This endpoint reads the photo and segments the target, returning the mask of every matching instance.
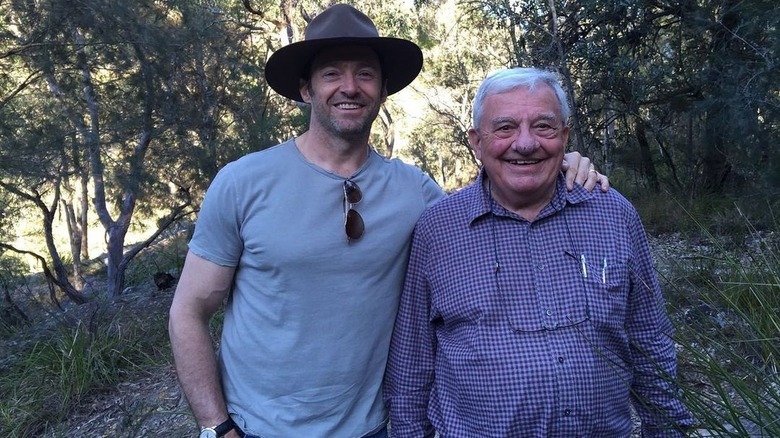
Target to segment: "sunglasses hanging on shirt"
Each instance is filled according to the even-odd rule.
[[[364,232],[364,223],[362,217],[353,207],[362,200],[362,192],[357,184],[353,181],[348,179],[344,181],[343,185],[344,199],[345,223],[345,231],[348,243],[361,238]]]

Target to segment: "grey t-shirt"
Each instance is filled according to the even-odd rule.
[[[220,265],[236,267],[233,289],[226,310],[219,357],[225,396],[231,413],[245,432],[266,437],[361,437],[386,423],[386,413],[380,393],[389,343],[403,281],[413,227],[423,210],[444,196],[442,190],[420,170],[397,160],[387,160],[371,150],[368,161],[351,178],[362,190],[363,200],[354,206],[364,219],[365,231],[361,239],[347,243],[344,227],[343,178],[307,162],[292,141],[246,156],[226,166],[216,177],[206,195],[189,248],[194,254]]]

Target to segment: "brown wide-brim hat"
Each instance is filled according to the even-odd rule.
[[[305,31],[304,40],[284,46],[272,54],[265,65],[265,77],[271,88],[281,95],[296,101],[304,102],[300,92],[300,79],[309,75],[306,71],[315,55],[324,48],[335,46],[357,45],[369,47],[377,53],[382,66],[383,77],[386,81],[388,95],[398,92],[412,82],[421,70],[423,62],[422,50],[414,43],[403,39],[387,37],[380,37],[374,23],[364,14],[353,7],[345,4],[337,4],[328,8],[312,19]]]

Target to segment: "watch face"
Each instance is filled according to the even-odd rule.
[[[215,430],[211,428],[203,428],[200,433],[199,438],[217,438],[217,435]]]

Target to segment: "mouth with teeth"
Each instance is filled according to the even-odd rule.
[[[362,105],[355,103],[339,103],[334,105],[339,109],[346,110],[361,109]]]
[[[532,165],[541,162],[541,160],[507,160],[508,163],[514,165]]]

